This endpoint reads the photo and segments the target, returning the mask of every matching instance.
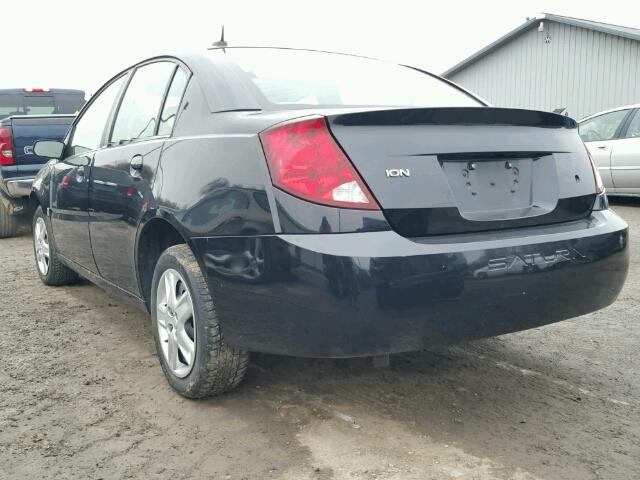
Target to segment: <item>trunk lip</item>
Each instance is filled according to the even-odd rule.
[[[552,128],[577,129],[578,124],[574,119],[554,113],[535,110],[497,107],[477,106],[479,107],[451,107],[379,108],[373,107],[369,110],[362,110],[351,112],[329,113],[325,115],[332,124],[343,126],[393,126],[422,125],[458,125],[462,126],[495,125]]]

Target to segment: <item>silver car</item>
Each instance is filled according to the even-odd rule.
[[[640,104],[621,107],[596,114],[582,119],[579,123],[579,132],[594,160],[609,195],[640,195]]]

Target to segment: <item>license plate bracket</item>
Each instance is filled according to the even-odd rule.
[[[558,199],[557,177],[552,154],[543,157],[521,158],[470,158],[451,160],[439,160],[458,208],[463,217],[470,220],[481,221],[507,220],[547,214],[554,209]]]

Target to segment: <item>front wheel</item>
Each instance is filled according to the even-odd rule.
[[[151,296],[152,329],[161,366],[170,385],[180,394],[189,398],[199,398],[221,394],[236,387],[244,377],[248,362],[248,353],[231,347],[225,343],[215,311],[214,303],[198,264],[187,245],[176,245],[168,249],[161,255],[155,268]]]
[[[59,258],[56,247],[51,235],[51,225],[48,218],[44,214],[42,208],[38,207],[35,213],[33,221],[33,237],[34,251],[37,269],[40,278],[43,283],[50,286],[55,286],[71,284],[76,282],[79,277],[77,273],[66,266]]]

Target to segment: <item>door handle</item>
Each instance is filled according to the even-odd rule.
[[[609,148],[607,147],[609,146],[603,145],[596,147],[601,150],[605,150]]]
[[[137,154],[132,157],[130,163],[130,168],[133,170],[137,171],[141,171],[143,167],[143,159],[142,155]]]

